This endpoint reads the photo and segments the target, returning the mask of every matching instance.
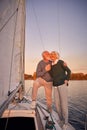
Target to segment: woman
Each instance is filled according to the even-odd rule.
[[[49,70],[51,77],[52,75],[53,80],[54,92],[54,99],[57,111],[60,118],[60,121],[61,119],[64,123],[64,126],[62,127],[67,127],[68,123],[68,92],[67,85],[68,87],[68,82],[70,78],[71,71],[67,65],[64,61],[59,59],[60,57],[58,52],[52,51],[50,55],[50,57],[52,61],[52,65],[50,71]]]

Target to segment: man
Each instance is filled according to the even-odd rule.
[[[70,77],[71,71],[67,65],[64,61],[59,59],[59,53],[58,53],[54,51],[50,53],[52,54],[51,55],[50,57],[52,61],[52,65],[51,68],[50,73],[53,79],[54,93],[54,99],[57,111],[60,118],[60,120],[62,120],[64,122],[64,126],[62,127],[66,128],[68,123],[68,88],[67,90],[68,82]]]
[[[48,71],[48,69],[51,64],[50,60],[49,62],[50,57],[50,53],[48,51],[44,51],[42,54],[42,58],[44,58],[38,63],[36,71],[36,75],[37,79],[35,80],[33,84],[32,95],[32,99],[31,108],[35,108],[36,106],[36,100],[38,88],[41,88],[39,87],[43,86],[45,90],[46,99],[47,103],[47,107],[50,112],[52,111],[51,104],[52,106],[52,79]]]

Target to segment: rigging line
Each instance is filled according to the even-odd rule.
[[[40,36],[40,39],[42,44],[43,50],[45,50],[45,46],[44,45],[42,36],[39,24],[38,25],[38,20],[35,9],[33,5],[33,2],[31,2],[32,4],[31,3],[32,7],[36,21],[36,22]]]
[[[18,10],[18,7],[8,19],[5,23],[0,29],[0,33],[3,29],[8,23]]]
[[[52,122],[54,122],[52,116],[51,112],[50,115]],[[53,123],[54,130],[56,130],[56,128],[54,124]]]
[[[85,122],[85,130],[87,130],[87,115],[86,113]]]
[[[56,128],[54,124],[55,124],[51,114],[48,109],[48,110],[39,104],[37,103],[37,105],[40,108],[41,111],[44,114],[45,117],[47,117],[46,114],[42,111],[44,110],[50,114],[51,120],[52,121],[52,126],[54,128],[54,130],[56,130]],[[41,109],[41,108],[43,108]],[[44,109],[42,110],[42,109]]]
[[[32,88],[31,86],[25,94],[26,95],[28,95],[32,89]]]
[[[5,130],[7,129],[8,122],[10,115],[10,109],[8,113],[8,118],[7,118],[5,126]]]
[[[19,0],[18,7],[16,12],[16,16],[14,29],[13,42],[12,52],[11,59],[10,70],[9,83],[9,87],[8,92],[10,92],[11,79],[12,68],[13,58],[14,49],[15,39],[16,28],[17,18],[18,14],[18,10],[20,2],[20,0]]]
[[[58,22],[57,21],[58,25],[58,46],[60,55],[61,55],[61,51],[60,38],[60,14],[59,16],[60,12],[60,1],[60,0],[56,2],[58,2],[57,5],[57,11],[58,11],[57,16],[57,20]]]
[[[11,109],[9,109],[7,118],[5,126],[5,130],[7,129],[9,119],[11,111]],[[17,104],[13,107],[14,109],[17,105]],[[8,101],[10,99],[9,97]],[[19,85],[18,84],[18,86],[19,86]],[[13,93],[14,93],[14,92],[13,91]]]

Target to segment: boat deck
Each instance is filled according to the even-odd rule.
[[[0,120],[4,120],[4,124],[5,124],[7,119],[11,119],[7,121],[11,121],[12,126],[8,125],[8,127],[9,128],[5,130],[13,130],[12,129],[15,126],[13,125],[18,126],[19,126],[25,129],[28,128],[34,130],[50,130],[48,129],[57,130],[63,130],[58,123],[59,119],[57,112],[53,110],[51,115],[47,110],[46,105],[42,103],[39,101],[37,101],[37,105],[36,109],[31,109],[30,107],[31,101],[24,97],[24,98],[21,102],[15,101],[9,104],[8,108],[5,110],[3,114],[1,119]],[[75,130],[70,124],[69,125],[66,130]],[[0,123],[0,128],[2,128],[2,123]],[[51,124],[48,126],[47,122]],[[24,127],[24,126],[28,126],[25,128]],[[15,120],[18,122],[13,121]],[[21,123],[20,122],[23,122],[23,124]],[[9,127],[11,127],[11,129],[10,129]],[[16,124],[13,123],[15,122]],[[49,118],[49,122],[48,120]],[[3,128],[2,130],[4,130]],[[18,123],[19,122],[19,125]]]

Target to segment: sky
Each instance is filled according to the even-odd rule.
[[[36,70],[37,65],[38,63],[42,58],[41,54],[44,50],[53,51],[58,51],[60,54],[60,58],[65,61],[70,68],[73,74],[74,73],[87,73],[87,0],[26,0],[26,27],[25,32],[26,30],[25,41],[25,73],[29,74],[33,74]]]

